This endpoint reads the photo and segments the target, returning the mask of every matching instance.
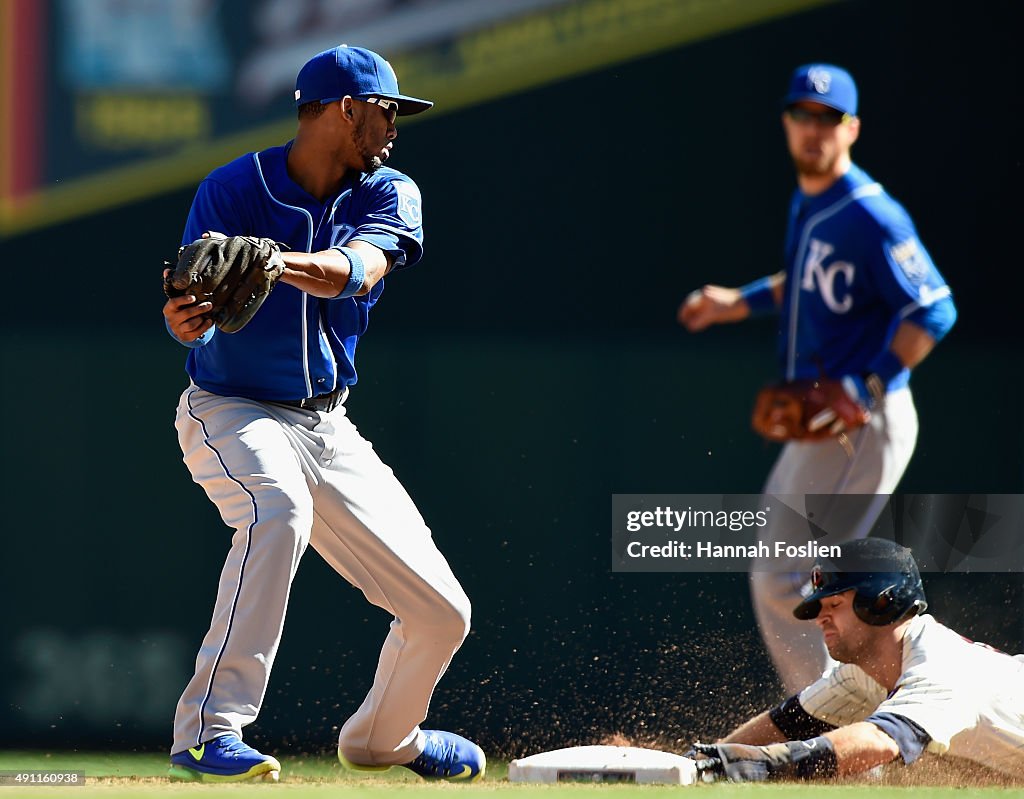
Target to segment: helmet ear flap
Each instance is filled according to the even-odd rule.
[[[876,593],[865,593],[859,588],[854,597],[853,606],[855,614],[861,621],[874,626],[885,626],[925,612],[928,606],[923,593],[908,603],[906,596],[901,596],[901,586],[894,584],[883,588]]]
[[[880,590],[877,594],[866,594],[859,590],[855,594],[853,605],[856,616],[869,625],[878,626],[888,625],[898,618],[900,609],[896,599],[897,585],[890,585]]]

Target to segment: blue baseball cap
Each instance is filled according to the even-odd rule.
[[[807,101],[820,103],[852,116],[857,114],[858,95],[856,86],[850,73],[838,66],[822,63],[803,65],[796,69],[791,78],[788,92],[783,101],[783,106],[788,107],[798,102]]]
[[[302,68],[296,78],[295,99],[296,107],[316,100],[322,103],[332,102],[347,96],[364,100],[370,97],[378,97],[395,101],[398,107],[397,114],[402,116],[420,113],[432,107],[433,102],[400,94],[397,77],[391,65],[377,53],[360,47],[351,47],[344,44],[314,55]]]

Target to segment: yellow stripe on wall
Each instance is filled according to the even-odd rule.
[[[654,53],[775,18],[834,3],[840,0],[581,0],[575,3],[546,9],[462,35],[449,48],[430,48],[391,59],[406,86],[415,86],[415,95],[432,97],[438,102],[429,117]],[[16,202],[5,192],[0,198],[0,236],[37,228],[93,212],[104,210],[197,182],[212,168],[241,154],[287,140],[294,134],[295,119],[288,119],[178,151],[171,155],[49,186]],[[419,120],[413,116],[402,125]]]

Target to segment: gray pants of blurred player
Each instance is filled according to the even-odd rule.
[[[837,441],[791,442],[784,446],[765,484],[764,494],[800,499],[804,495],[875,495],[844,500],[838,508],[825,497],[812,499],[814,522],[831,534],[839,533],[844,541],[867,536],[902,476],[913,453],[918,431],[917,416],[909,387],[888,393],[881,408],[873,413],[871,422],[850,435],[854,455],[850,457]],[[801,590],[807,585],[813,560],[774,560],[766,564],[755,563],[751,572],[751,590],[755,613],[767,649],[789,696],[817,680],[832,663],[815,623],[795,619],[791,612],[801,599]],[[761,535],[766,540],[793,540],[792,531],[773,529],[772,523]],[[806,513],[807,507],[795,509]]]
[[[173,754],[228,732],[240,733],[258,715],[281,637],[292,579],[307,545],[311,545],[333,569],[364,594],[367,600],[395,616],[384,642],[373,684],[363,703],[342,728],[338,745],[350,761],[366,764],[397,764],[412,761],[423,749],[418,725],[425,717],[433,689],[469,630],[470,603],[408,494],[347,417],[344,405],[327,414],[215,394],[190,386],[179,403],[176,425],[186,465],[235,533],[222,572],[211,626],[197,657],[195,673],[176,707]],[[343,635],[348,623],[341,595],[324,599],[322,625],[325,637]]]

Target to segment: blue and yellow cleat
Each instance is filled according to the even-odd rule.
[[[404,766],[424,778],[452,781],[475,781],[484,777],[486,766],[486,758],[481,748],[464,737],[449,732],[424,730],[425,746],[423,753],[414,760]]]
[[[195,782],[234,782],[257,778],[278,782],[281,766],[275,758],[262,754],[255,749],[243,743],[239,737],[233,734],[226,734],[200,745],[172,755],[168,774],[171,780]]]

